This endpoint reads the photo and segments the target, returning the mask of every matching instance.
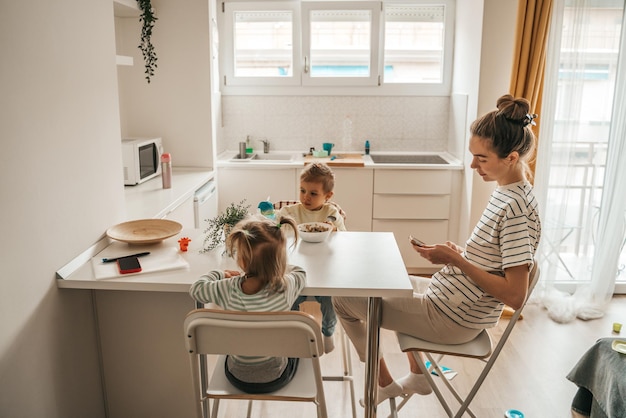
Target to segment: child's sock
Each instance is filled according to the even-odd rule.
[[[403,387],[402,394],[411,394],[416,393],[422,395],[426,395],[431,393],[432,389],[424,375],[420,373],[415,373],[409,372],[410,373],[397,381]]]
[[[384,401],[392,397],[400,396],[403,392],[403,388],[398,382],[394,381],[387,386],[383,387],[378,386],[377,401],[377,405]],[[360,399],[360,404],[363,408],[365,405],[364,400]]]

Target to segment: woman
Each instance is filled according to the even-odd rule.
[[[454,344],[467,342],[476,337],[482,329],[496,326],[505,303],[515,309],[524,303],[528,289],[530,272],[540,237],[541,228],[536,201],[527,178],[528,168],[526,162],[535,146],[535,137],[531,129],[535,115],[529,113],[529,103],[526,99],[505,95],[497,100],[497,109],[472,122],[469,149],[473,156],[471,167],[486,181],[495,181],[497,185],[480,220],[463,248],[451,242],[433,245],[413,245],[414,250],[433,264],[445,264],[443,268],[432,276],[424,293],[415,292],[412,298],[383,298],[381,327],[401,332],[436,343]],[[381,354],[380,364],[378,402],[403,394],[426,394],[433,392],[412,354],[408,353],[410,373],[396,382],[393,378]],[[365,360],[367,300],[363,298],[340,297],[332,299],[335,310],[343,326],[358,352],[361,362]]]

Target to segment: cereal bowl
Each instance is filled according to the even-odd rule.
[[[308,223],[298,224],[298,230],[299,236],[303,241],[310,242],[321,242],[327,239],[327,238],[333,230],[333,226],[329,224],[321,222],[312,222]]]

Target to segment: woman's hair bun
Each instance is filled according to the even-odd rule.
[[[526,117],[530,110],[530,103],[527,99],[520,97],[515,99],[511,94],[507,94],[500,97],[497,102],[498,113],[503,115],[506,119],[511,120],[521,121]]]

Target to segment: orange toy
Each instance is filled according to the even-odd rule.
[[[180,245],[180,250],[184,252],[186,252],[188,249],[189,241],[190,243],[191,239],[187,237],[184,237],[180,239],[179,238],[178,242]]]

